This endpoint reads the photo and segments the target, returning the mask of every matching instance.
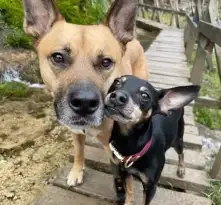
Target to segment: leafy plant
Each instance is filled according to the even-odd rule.
[[[211,188],[209,190],[207,195],[210,200],[211,198],[211,200],[213,203],[213,205],[221,205],[221,181],[215,181],[217,182],[213,182]]]
[[[108,7],[108,0],[57,0],[57,5],[61,13],[69,23],[82,24],[84,25],[89,24],[96,24],[103,19]],[[32,47],[31,37],[25,35],[23,28],[23,9],[21,0],[0,0],[0,20],[6,23],[9,32],[5,32],[5,45],[18,48],[19,47],[31,49]],[[0,30],[5,30],[3,29],[0,28]]]
[[[2,99],[4,97],[8,98],[15,97],[21,98],[30,96],[31,92],[32,93],[29,87],[26,85],[22,83],[18,82],[7,82],[5,83],[1,83],[0,86],[0,99]]]

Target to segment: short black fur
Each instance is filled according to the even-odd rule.
[[[152,138],[152,144],[149,150],[129,168],[125,168],[124,163],[117,164],[112,162],[114,181],[118,205],[125,203],[126,189],[125,190],[126,179],[130,174],[142,182],[144,191],[144,200],[143,204],[148,205],[151,201],[155,194],[158,181],[165,164],[165,153],[169,148],[173,146],[179,156],[178,175],[179,177],[183,177],[185,173],[184,169],[183,154],[184,112],[184,107],[179,107],[187,104],[197,96],[199,90],[199,86],[188,86],[158,91],[148,82],[132,76],[124,76],[124,80],[121,78],[117,79],[110,88],[109,94],[119,92],[127,93],[127,97],[133,100],[134,105],[138,106],[143,115],[138,122],[132,123],[129,127],[130,122],[123,123],[115,121],[110,141],[120,154],[124,156],[129,156],[137,153],[141,151],[148,141]],[[109,117],[119,112],[117,110],[123,112],[125,107],[129,100],[126,101],[125,105],[117,103],[115,98],[108,101],[109,97],[106,101],[106,110]],[[141,86],[147,88],[145,91],[148,96],[142,94],[140,90]],[[179,105],[173,103],[173,98],[175,97],[183,102],[178,102]],[[151,110],[152,114],[145,119],[145,115]],[[170,108],[169,112],[165,112],[165,104]],[[161,111],[161,105],[164,104],[164,111]],[[122,127],[126,127],[126,132],[122,131]],[[144,101],[141,96],[146,96]],[[171,93],[174,89],[175,93]],[[116,158],[113,153],[113,157]],[[178,89],[179,93],[176,92]],[[172,108],[170,103],[172,103]]]

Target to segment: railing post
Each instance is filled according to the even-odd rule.
[[[203,72],[205,64],[206,57],[206,53],[204,49],[206,48],[207,42],[208,41],[203,35],[199,33],[198,44],[198,46],[196,54],[195,62],[193,66],[193,68],[191,74],[191,82],[194,84],[200,85],[202,80]]]
[[[221,147],[219,151],[219,152],[213,165],[212,169],[211,174],[210,174],[213,179],[221,179]]]

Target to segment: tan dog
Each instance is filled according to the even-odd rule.
[[[58,121],[69,128],[76,134],[75,141],[75,162],[73,168],[68,177],[67,183],[71,186],[75,186],[83,182],[84,156],[84,148],[85,136],[96,136],[107,150],[107,147],[112,127],[112,120],[104,118],[104,113],[103,98],[115,78],[125,74],[134,74],[138,77],[147,79],[147,72],[143,50],[138,41],[134,39],[134,32],[135,22],[138,0],[116,0],[110,9],[104,23],[97,25],[84,26],[67,23],[57,10],[53,0],[23,0],[25,14],[24,27],[25,32],[32,35],[36,40],[36,49],[38,53],[40,64],[41,75],[47,88],[54,97],[54,105]]]

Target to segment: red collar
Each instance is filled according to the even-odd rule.
[[[143,157],[145,153],[149,150],[152,144],[152,137],[146,144],[144,147],[139,153],[128,156],[122,156],[112,144],[113,143],[109,143],[109,146],[114,155],[123,163],[124,163],[125,168],[128,168],[132,166],[139,158]]]

